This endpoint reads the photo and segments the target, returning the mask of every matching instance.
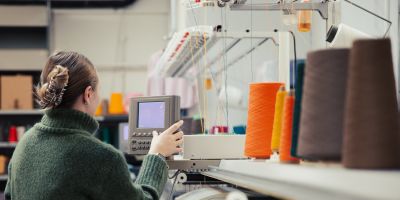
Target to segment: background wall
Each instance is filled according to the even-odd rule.
[[[111,92],[136,92],[145,93],[146,87],[147,61],[152,54],[165,46],[166,42],[164,38],[168,35],[169,27],[169,0],[139,0],[128,8],[115,10],[113,9],[78,9],[70,10],[58,9],[53,12],[54,25],[53,36],[53,50],[73,50],[84,54],[94,63],[98,70],[101,81],[101,93],[102,97],[108,98]]]

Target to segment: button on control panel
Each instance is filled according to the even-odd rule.
[[[148,150],[150,149],[151,142],[153,137],[151,132],[144,132],[140,133],[134,132],[131,135],[131,140],[130,147],[131,151],[137,154],[147,154]]]

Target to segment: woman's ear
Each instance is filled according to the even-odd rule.
[[[83,99],[83,103],[86,105],[90,104],[93,97],[94,93],[92,86],[87,86],[89,87],[86,87],[84,92]]]

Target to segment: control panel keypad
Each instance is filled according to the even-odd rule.
[[[150,148],[151,142],[153,137],[151,132],[134,132],[131,134],[130,145],[131,151],[136,154],[147,154],[147,153]]]

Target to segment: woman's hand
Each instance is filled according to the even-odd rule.
[[[165,157],[167,157],[171,156],[171,155],[179,152],[183,149],[179,146],[183,144],[183,133],[182,131],[176,132],[182,126],[183,122],[182,120],[181,120],[170,127],[166,130],[160,134],[159,134],[155,131],[153,131],[153,137],[150,149],[148,153],[149,154],[157,154],[159,153]]]

